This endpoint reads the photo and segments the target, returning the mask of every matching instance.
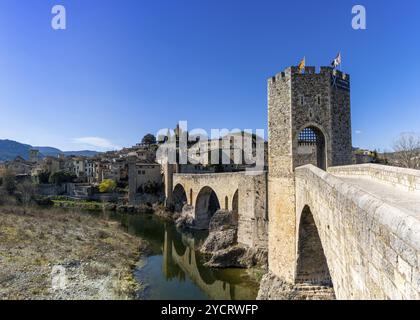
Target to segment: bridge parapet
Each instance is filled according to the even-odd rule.
[[[420,299],[420,274],[419,270],[420,248],[420,221],[416,215],[384,201],[370,193],[358,188],[342,179],[311,165],[296,168],[296,215],[298,223],[296,230],[296,255],[298,261],[300,244],[299,235],[301,216],[305,208],[309,208],[316,226],[325,256],[337,298],[342,299]],[[390,175],[378,173],[378,166],[364,166],[330,168],[329,172],[348,174],[372,175],[380,177],[397,175],[400,170],[389,168]]]
[[[338,176],[363,176],[373,178],[394,186],[401,187],[410,191],[420,191],[420,170],[416,170],[375,164],[362,164],[360,165],[354,165],[334,167],[328,168],[328,172]]]

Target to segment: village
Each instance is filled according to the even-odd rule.
[[[13,176],[12,189],[19,185],[26,184],[25,191],[30,193],[30,197],[38,196],[45,197],[63,197],[76,200],[90,200],[104,202],[113,202],[123,204],[138,205],[144,203],[164,203],[164,181],[163,162],[158,155],[159,143],[154,135],[148,134],[136,145],[118,150],[99,153],[93,156],[69,155],[59,154],[58,156],[42,155],[38,149],[30,149],[28,158],[18,156],[11,161],[0,162],[0,184],[7,189],[3,182],[6,175]],[[224,142],[222,138],[189,143],[188,148],[189,155],[187,164],[182,166],[182,173],[208,173],[245,171],[253,165],[252,159],[248,159],[243,155],[238,156],[242,149],[243,141],[236,139],[242,136],[238,133],[231,133],[228,149],[230,154],[223,153]],[[374,162],[377,156],[374,152],[368,150],[354,149],[353,156],[353,163],[357,164]],[[262,169],[267,169],[267,142],[264,142],[264,165]],[[179,144],[180,130],[178,125],[173,131]],[[254,140],[253,155],[256,155],[256,146]],[[216,153],[216,163],[210,159]],[[312,152],[309,145],[308,152]],[[225,158],[229,160],[227,164]]]
[[[19,156],[13,160],[0,164],[0,175],[3,176],[5,172],[9,172],[15,176],[18,183],[27,181],[36,184],[36,193],[45,196],[57,196],[62,195],[82,199],[110,199],[110,195],[114,196],[113,200],[118,200],[118,194],[128,194],[129,177],[128,160],[130,156],[135,158],[135,171],[131,173],[135,181],[137,191],[141,192],[157,193],[162,183],[161,167],[156,161],[156,152],[157,146],[154,140],[150,142],[146,138],[144,142],[130,148],[102,153],[92,157],[82,156],[72,156],[58,155],[57,157],[41,155],[37,149],[30,150],[29,160]],[[100,193],[108,195],[101,198]]]

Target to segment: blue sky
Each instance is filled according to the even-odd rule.
[[[234,0],[153,0],[148,1],[134,0],[0,0],[0,139],[8,138],[35,145],[49,145],[65,150],[90,149],[101,150],[133,145],[146,133],[173,126],[180,120],[187,120],[189,128],[267,129],[267,104],[266,79],[306,56],[308,65],[328,65],[340,50],[343,57],[343,70],[352,75],[352,112],[353,146],[391,150],[392,140],[402,132],[420,132],[419,56],[420,4],[419,0],[391,1],[305,0],[298,1]],[[354,4],[364,4],[367,10],[367,30],[356,31],[351,28],[351,9]],[[51,8],[58,3],[67,8],[67,29],[59,32],[51,28]]]

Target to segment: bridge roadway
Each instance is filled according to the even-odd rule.
[[[401,188],[397,188],[371,177],[344,177],[336,176],[344,182],[352,185],[394,207],[396,207],[404,211],[408,214],[420,220],[420,191],[412,191],[410,192]]]

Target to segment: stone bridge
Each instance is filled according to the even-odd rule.
[[[350,101],[350,75],[329,67],[322,67],[317,73],[314,67],[306,67],[304,71],[292,66],[268,79],[268,172],[253,176],[245,173],[211,174],[170,174],[169,165],[165,177],[165,187],[168,203],[173,203],[178,211],[187,204],[191,215],[199,228],[207,228],[211,217],[218,208],[232,211],[238,220],[238,242],[250,246],[268,246],[268,262],[270,273],[264,278],[262,286],[268,285],[266,298],[271,298],[270,289],[277,290],[272,283],[290,284],[296,288],[326,287],[328,292],[333,288],[337,299],[419,299],[420,281],[420,171],[375,165],[350,165],[353,161]]]
[[[369,164],[338,167],[330,167],[327,172],[310,165],[296,168],[296,240],[294,260],[294,273],[295,283],[332,285],[338,299],[419,299],[420,279],[419,267],[420,237],[420,171]]]
[[[232,211],[238,222],[238,242],[245,245],[267,247],[267,233],[266,182],[266,173],[251,174],[246,172],[240,172],[236,173],[198,174],[173,174],[173,189],[172,200],[175,207],[175,211],[181,211],[185,204],[188,204],[194,218],[196,227],[202,229],[208,229],[210,219],[217,209]]]

